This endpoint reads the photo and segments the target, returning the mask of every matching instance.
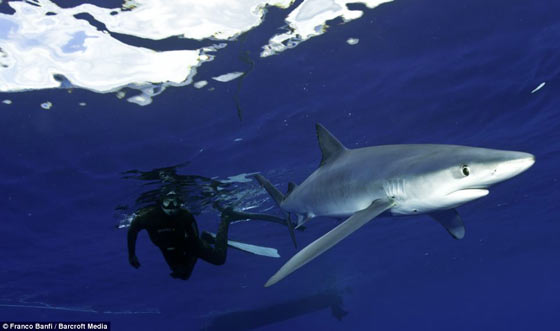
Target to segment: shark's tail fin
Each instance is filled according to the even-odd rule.
[[[278,189],[269,182],[266,178],[259,174],[257,174],[254,176],[261,186],[263,186],[269,194],[275,201],[277,205],[281,208],[280,206],[285,197]],[[289,213],[288,213],[283,210],[286,219],[286,223],[288,227],[290,235],[295,247],[297,248],[297,243],[295,238],[294,229],[290,217]],[[288,190],[288,194],[291,192]]]

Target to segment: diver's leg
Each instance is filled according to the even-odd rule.
[[[228,230],[230,222],[238,220],[249,219],[259,219],[279,223],[285,225],[285,220],[275,216],[264,214],[247,213],[233,210],[231,207],[226,208],[216,205],[216,208],[222,212],[221,216],[222,220],[215,238],[211,238],[210,235],[203,232],[199,240],[199,247],[198,256],[208,262],[217,265],[221,265],[225,263],[227,252]],[[215,247],[211,247],[213,243]]]
[[[229,225],[232,220],[224,214],[214,241],[214,247],[212,247],[211,242],[207,237],[203,235],[199,240],[199,252],[198,256],[204,260],[210,263],[217,265],[222,265],[225,263],[227,254],[227,241]]]
[[[286,220],[282,218],[273,215],[258,213],[249,213],[236,210],[230,207],[225,208],[218,205],[215,207],[222,212],[222,219],[227,218],[231,220],[231,221],[240,220],[252,219],[253,220],[262,220],[280,224],[286,225]]]
[[[180,264],[177,264],[171,267],[172,271],[170,274],[171,277],[184,280],[188,280],[190,277],[192,273],[197,260],[196,256],[191,256],[185,259],[187,260]]]
[[[170,276],[174,278],[185,280],[189,279],[191,275],[197,260],[197,257],[192,255],[188,256],[181,255],[177,254],[167,254],[163,253],[164,257],[167,263],[171,270]]]

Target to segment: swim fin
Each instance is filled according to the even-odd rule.
[[[238,241],[228,240],[228,246],[239,250],[257,255],[269,257],[274,258],[279,258],[280,256],[278,253],[277,249],[268,247],[260,246],[239,242]],[[204,232],[209,234],[209,236],[205,236],[205,238],[215,240],[216,234],[209,232]]]

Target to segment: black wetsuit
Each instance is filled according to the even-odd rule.
[[[150,206],[139,211],[128,231],[128,247],[129,259],[135,256],[135,247],[138,232],[143,229],[147,231],[152,242],[159,248],[172,271],[171,276],[175,278],[189,279],[198,257],[217,266],[225,263],[227,250],[227,239],[229,222],[226,218],[221,222],[215,240],[214,248],[211,245],[208,236],[199,237],[199,231],[194,217],[186,210],[182,209],[175,215],[166,215],[159,206]]]

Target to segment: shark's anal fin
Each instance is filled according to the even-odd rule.
[[[295,229],[299,229],[310,219],[309,215],[305,215],[299,214],[297,220],[297,224],[295,228]]]
[[[429,214],[432,218],[440,224],[450,233],[453,238],[457,239],[461,239],[465,236],[465,231],[464,224],[458,212],[454,209],[450,209],[448,210],[444,210],[433,212]]]
[[[296,270],[309,262],[367,223],[374,218],[395,205],[394,199],[379,199],[372,202],[370,206],[356,213],[327,233],[304,248],[295,255],[286,263],[269,279],[265,285],[267,287],[272,285],[284,278]]]
[[[327,163],[331,160],[335,159],[338,155],[344,152],[347,148],[323,126],[317,122],[316,127],[317,136],[322,155],[320,166],[322,166]]]

